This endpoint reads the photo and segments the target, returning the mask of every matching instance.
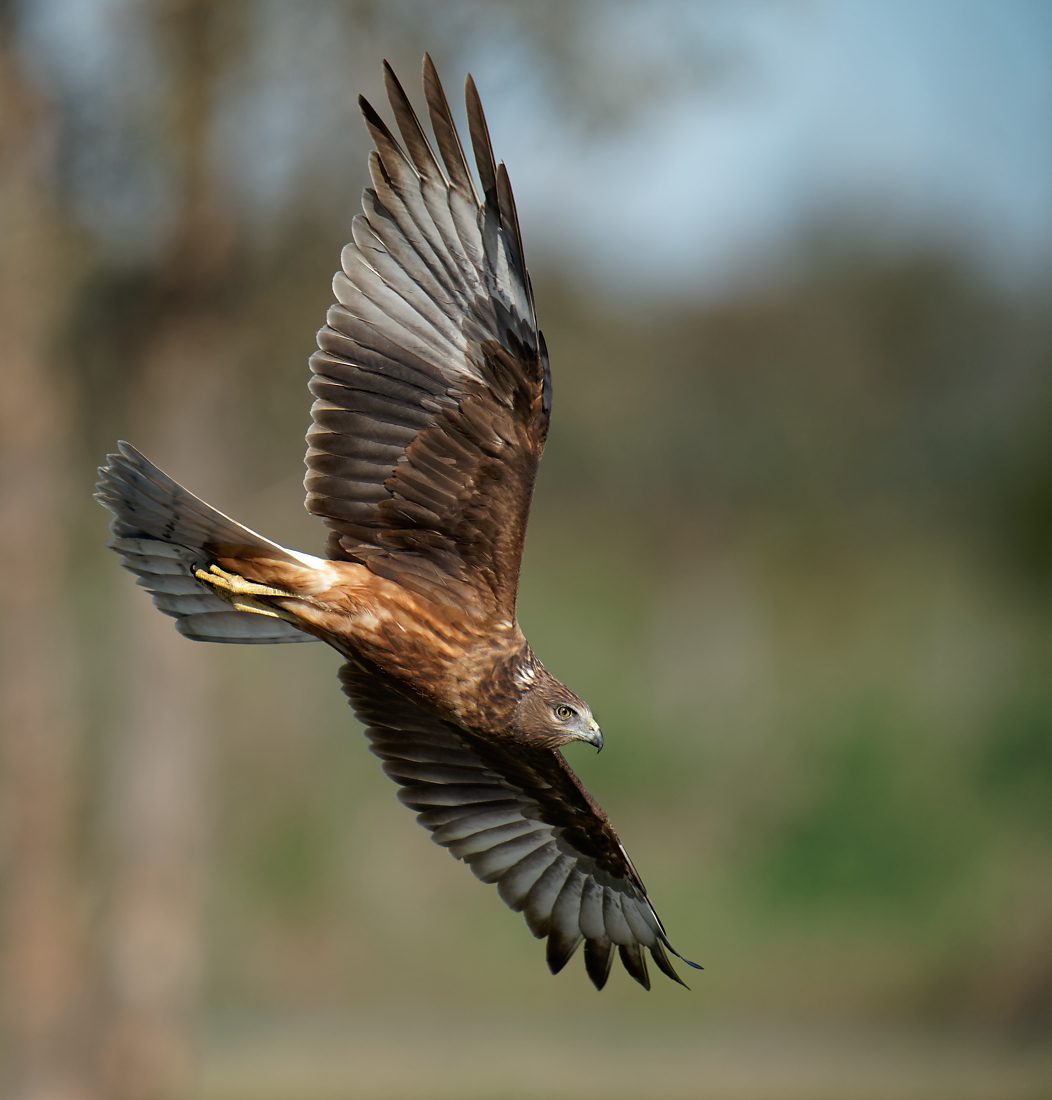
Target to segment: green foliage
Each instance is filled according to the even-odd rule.
[[[991,717],[975,763],[975,781],[980,794],[991,801],[998,814],[1017,820],[1022,826],[1040,829],[1047,836],[1052,828],[1052,697],[1036,683],[1002,702]]]
[[[333,869],[327,856],[329,849],[326,822],[322,821],[305,806],[285,808],[280,818],[259,829],[254,838],[254,849],[242,871],[246,887],[255,895],[257,903],[283,913],[311,911],[332,894],[326,887]]]
[[[862,720],[846,721],[841,732],[817,741],[810,759],[806,798],[772,836],[760,862],[761,883],[773,902],[813,911],[841,912],[871,921],[882,913],[900,916],[919,911],[956,882],[968,867],[967,840],[958,828],[952,836],[940,829],[939,810],[930,803],[938,794],[940,775],[918,775],[911,747],[924,733],[904,728],[902,716],[883,714],[878,706]]]

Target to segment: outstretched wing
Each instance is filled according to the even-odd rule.
[[[547,937],[547,962],[553,974],[561,970],[583,940],[586,971],[597,988],[605,986],[616,949],[627,971],[647,989],[650,985],[644,951],[648,951],[661,971],[683,985],[666,952],[676,955],[640,879],[612,826],[558,751],[529,749],[513,744],[494,744],[439,718],[425,703],[411,697],[378,671],[352,661],[341,669],[341,681],[388,775],[401,785],[400,800],[418,812],[418,821],[431,831],[432,838],[466,863],[482,881],[496,883],[501,897],[512,909],[521,911],[535,937]]]
[[[333,284],[338,302],[330,308],[311,362],[314,401],[306,462],[307,509],[330,524],[330,555],[364,563],[375,572],[430,596],[502,618],[513,618],[524,534],[536,471],[546,435],[550,406],[550,385],[546,351],[537,324],[513,197],[504,164],[495,164],[482,107],[470,76],[465,89],[471,138],[484,196],[480,203],[434,64],[426,57],[423,82],[439,155],[435,153],[394,72],[385,64],[386,88],[402,139],[401,145],[366,99],[359,102],[376,147],[369,157],[372,178]]]

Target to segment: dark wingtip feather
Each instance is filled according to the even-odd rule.
[[[425,132],[401,83],[389,62],[385,59],[383,63],[385,86],[394,115],[406,149],[419,175],[424,178],[443,177],[443,173]]]
[[[649,991],[651,987],[650,977],[647,968],[644,954],[639,944],[619,945],[618,952],[622,962],[629,974],[645,989]]]
[[[658,967],[665,975],[689,991],[690,986],[685,982],[672,965],[661,942],[659,941],[650,946],[650,953]],[[700,969],[699,965],[682,958],[671,946],[667,945],[674,955],[691,966]]]
[[[498,210],[496,174],[496,165],[487,123],[479,94],[472,76],[468,74],[465,84],[465,94],[470,136],[475,158],[487,205]]]
[[[385,124],[374,107],[364,94],[359,94],[357,102],[360,110],[366,122],[371,127],[378,127],[386,129]]]
[[[582,940],[582,936],[564,937],[553,930],[548,937],[546,949],[547,964],[551,973],[556,975],[564,968],[579,946]]]
[[[597,990],[602,990],[608,980],[613,960],[614,946],[608,939],[602,941],[589,939],[585,941],[585,963],[587,973]]]
[[[477,204],[478,199],[458,131],[452,116],[447,98],[436,67],[429,53],[425,53],[423,64],[423,81],[430,119],[444,164],[452,185],[462,190]]]
[[[705,970],[704,966],[693,961],[687,958],[674,949],[666,940],[664,945],[681,961],[692,968],[698,970]]]

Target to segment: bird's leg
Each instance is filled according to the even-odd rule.
[[[217,590],[217,594],[236,596],[265,596],[290,597],[294,593],[248,580],[237,574],[227,572],[214,562],[207,570],[199,568],[195,570],[195,576],[198,580],[208,584]]]
[[[196,579],[210,586],[215,594],[230,604],[235,610],[282,619],[299,626],[301,621],[292,613],[263,600],[261,597],[294,597],[294,593],[250,581],[236,574],[230,573],[213,563],[207,569],[197,568],[194,574]]]

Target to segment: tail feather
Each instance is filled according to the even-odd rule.
[[[106,464],[99,469],[100,478],[96,488],[96,498],[114,513],[112,530],[115,537],[150,538],[190,547],[228,544],[268,551],[270,556],[293,563],[297,559],[284,548],[228,517],[177,483],[127,442],[118,441],[118,453],[108,455]]]
[[[195,579],[194,572],[213,559],[209,548],[235,546],[266,554],[268,558],[296,563],[300,560],[291,552],[228,517],[178,484],[123,440],[100,469],[95,498],[113,513],[111,547],[121,556],[122,564],[138,577],[137,583],[149,590],[158,609],[177,619],[177,629],[191,639],[217,642],[266,643],[313,641],[313,637],[281,619],[237,611]]]

